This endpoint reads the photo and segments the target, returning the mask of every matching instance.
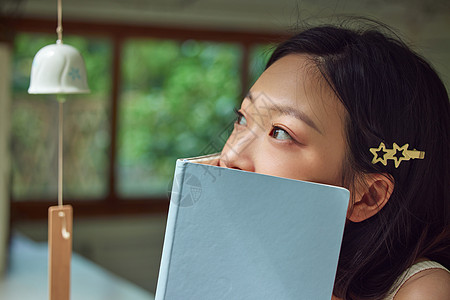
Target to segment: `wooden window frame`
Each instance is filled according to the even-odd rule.
[[[147,197],[135,198],[118,196],[116,189],[116,176],[115,169],[117,153],[117,132],[118,102],[121,84],[121,61],[123,45],[127,40],[135,38],[152,38],[159,39],[184,40],[192,39],[205,41],[226,42],[242,45],[243,53],[241,64],[241,96],[244,96],[248,88],[250,50],[252,46],[259,44],[277,43],[286,38],[287,34],[241,31],[211,30],[191,28],[164,27],[145,25],[135,25],[116,23],[99,23],[69,20],[64,19],[64,33],[89,37],[98,37],[110,39],[112,46],[112,71],[110,100],[111,105],[110,116],[110,141],[108,167],[108,192],[104,198],[92,200],[87,199],[75,200],[65,196],[64,203],[73,205],[74,211],[74,217],[91,217],[118,215],[156,214],[167,214],[169,201],[167,197],[157,198]],[[11,221],[36,219],[46,219],[48,207],[56,204],[56,194],[54,200],[40,199],[14,201],[12,197],[10,201]],[[10,19],[5,22],[13,33],[54,33],[56,38],[55,30],[56,26],[55,20],[31,18],[23,18],[19,19]]]

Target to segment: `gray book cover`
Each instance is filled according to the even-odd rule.
[[[320,184],[282,178],[204,164],[189,160],[177,160],[156,294],[156,300],[191,299],[201,300],[240,299],[298,299],[331,300],[350,192],[343,188]]]

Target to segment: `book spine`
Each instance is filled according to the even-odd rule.
[[[172,247],[175,234],[179,206],[176,204],[181,202],[182,189],[184,185],[184,178],[187,161],[183,160],[177,160],[172,189],[166,228],[160,267],[156,291],[155,300],[161,300],[165,299],[167,285],[170,267],[170,263],[172,254]],[[174,198],[178,196],[178,200]]]

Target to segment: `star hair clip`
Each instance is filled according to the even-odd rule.
[[[372,163],[373,164],[380,162],[385,166],[387,165],[387,160],[391,159],[394,160],[395,168],[397,168],[402,161],[406,161],[412,159],[424,159],[425,155],[425,151],[419,151],[415,149],[411,150],[408,150],[409,144],[405,144],[404,146],[400,147],[395,143],[393,143],[393,149],[387,149],[384,143],[382,141],[378,148],[370,148],[370,151],[374,156]]]

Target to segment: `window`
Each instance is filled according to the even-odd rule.
[[[64,43],[75,46],[82,54],[86,62],[91,93],[86,95],[68,95],[64,107],[64,193],[72,198],[83,199],[105,198],[107,192],[108,150],[110,140],[109,123],[110,102],[111,44],[107,39],[89,38],[77,36],[68,36],[64,38]],[[56,195],[57,184],[58,104],[54,95],[31,95],[27,94],[32,60],[37,51],[44,46],[55,43],[55,35],[21,33],[16,36],[14,46],[13,79],[13,93],[11,135],[12,157],[12,196],[17,201],[36,199],[51,199]]]
[[[261,73],[270,52],[270,42],[279,39],[279,35],[145,27],[109,24],[95,24],[64,21],[64,42],[74,46],[81,52],[86,62],[91,94],[68,96],[64,106],[64,201],[73,205],[79,215],[115,214],[161,212],[167,209],[167,194],[177,158],[219,152],[232,129],[233,107],[238,106],[249,87]],[[31,95],[27,93],[32,59],[39,49],[55,42],[54,21],[22,19],[14,24],[16,34],[14,42],[12,124],[12,218],[28,217],[45,218],[45,208],[57,198],[57,103],[52,95]]]

